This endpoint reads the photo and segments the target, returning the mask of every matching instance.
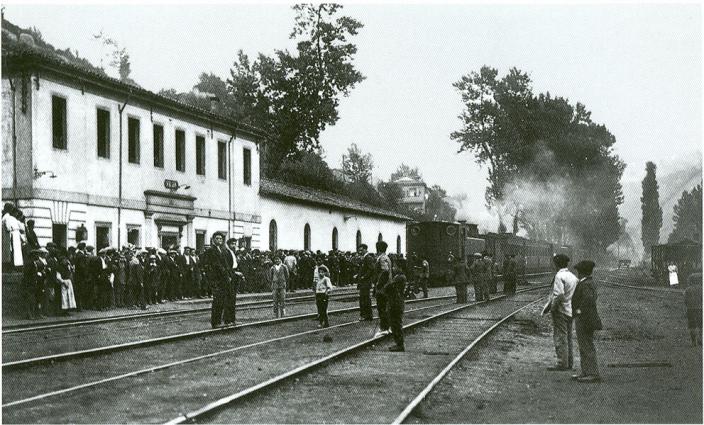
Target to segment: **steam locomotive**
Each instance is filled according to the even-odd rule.
[[[536,241],[528,239],[509,233],[493,233],[479,234],[477,224],[459,222],[428,221],[411,223],[407,224],[407,252],[410,259],[414,254],[421,258],[427,259],[430,265],[430,282],[444,282],[448,267],[448,259],[450,255],[462,258],[470,265],[472,254],[479,252],[486,252],[492,255],[501,272],[503,261],[510,255],[514,255],[519,275],[553,271],[552,259],[555,254],[563,253],[574,259],[575,251],[571,246],[562,246],[544,241]]]

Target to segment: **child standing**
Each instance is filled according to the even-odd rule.
[[[319,327],[329,327],[327,311],[328,305],[328,296],[333,287],[330,280],[329,275],[326,268],[321,267],[319,271],[319,277],[316,282],[315,292],[316,294],[316,303],[319,321],[320,322]]]

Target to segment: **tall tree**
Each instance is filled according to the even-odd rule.
[[[438,185],[433,185],[429,190],[429,196],[426,205],[426,211],[422,218],[423,220],[432,221],[454,221],[457,210],[446,200],[447,194],[445,190]]]
[[[394,181],[387,182],[382,181],[377,184],[377,190],[379,193],[386,201],[388,206],[395,209],[399,209],[401,205],[400,206],[400,202],[403,198],[403,190],[396,184],[392,182]]]
[[[577,245],[590,251],[601,253],[618,238],[618,205],[623,202],[620,180],[625,164],[612,152],[615,139],[605,126],[592,122],[589,111],[580,102],[573,105],[563,98],[552,96],[548,93],[534,95],[528,74],[514,68],[500,79],[496,69],[484,66],[478,71],[466,75],[454,85],[461,95],[464,107],[460,117],[462,128],[452,133],[450,137],[458,143],[460,151],[474,152],[477,163],[488,168],[488,184],[485,194],[488,208],[494,208],[502,219],[511,216],[532,237]]]
[[[397,170],[392,173],[390,177],[390,181],[393,182],[403,177],[408,177],[420,181],[422,180],[422,176],[419,171],[418,167],[411,167],[403,162],[397,169]]]
[[[641,229],[641,238],[644,249],[644,255],[646,259],[650,257],[651,247],[659,242],[660,235],[660,231],[662,224],[662,209],[659,204],[659,190],[656,175],[656,165],[652,162],[646,162],[646,175],[642,182],[642,187],[641,208],[642,212]]]
[[[352,182],[363,182],[368,183],[371,181],[373,166],[373,159],[370,153],[364,154],[354,142],[348,149],[346,154],[343,154],[342,159],[342,170],[345,176]]]
[[[327,126],[335,124],[339,118],[338,108],[341,97],[348,96],[350,91],[365,78],[354,66],[353,60],[358,48],[350,40],[362,26],[360,22],[347,16],[339,16],[342,5],[325,3],[315,4],[300,4],[293,6],[296,16],[293,30],[289,37],[296,42],[296,51],[277,50],[272,57],[261,54],[253,61],[240,51],[231,71],[228,87],[233,97],[233,103],[239,105],[236,111],[236,118],[254,125],[268,132],[270,139],[264,146],[263,163],[265,171],[276,173],[283,158],[304,151],[316,151],[320,148],[319,135]]]
[[[668,242],[676,242],[688,239],[697,242],[702,243],[702,185],[700,184],[688,192],[684,191],[674,208],[673,214],[674,228],[668,238]]]

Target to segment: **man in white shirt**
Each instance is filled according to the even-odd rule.
[[[571,300],[578,281],[577,277],[567,268],[570,261],[569,257],[563,254],[558,254],[553,257],[553,262],[557,271],[553,280],[553,286],[550,298],[550,310],[552,318],[554,335],[553,336],[556,353],[558,361],[556,365],[547,369],[551,371],[571,370],[573,366],[572,313]]]

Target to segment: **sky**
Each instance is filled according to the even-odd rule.
[[[595,122],[604,124],[617,139],[615,151],[627,164],[623,182],[642,180],[646,161],[655,161],[664,171],[683,162],[701,160],[702,126],[702,12],[699,4],[670,5],[544,4],[497,5],[483,4],[350,4],[346,5],[342,12],[365,24],[354,41],[359,48],[354,64],[367,77],[341,102],[338,123],[324,131],[321,140],[330,167],[340,168],[340,158],[352,142],[374,156],[374,177],[386,180],[401,162],[419,167],[426,183],[442,185],[450,195],[466,193],[464,217],[489,227],[493,221],[483,205],[487,171],[477,165],[471,152],[457,153],[458,144],[450,139],[450,132],[460,129],[461,98],[452,85],[464,75],[487,64],[503,75],[513,66],[530,74],[535,93],[546,92],[586,104]],[[68,47],[97,64],[106,52],[92,36],[102,31],[129,51],[134,81],[152,91],[168,87],[187,92],[196,82],[200,72],[212,72],[226,79],[239,49],[252,56],[294,46],[288,38],[295,15],[288,4],[134,5],[32,5],[5,3],[5,17],[21,27],[38,27],[45,39],[59,49]],[[626,193],[627,198],[641,193]]]

